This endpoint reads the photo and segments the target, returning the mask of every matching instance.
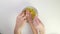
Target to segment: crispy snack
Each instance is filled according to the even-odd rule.
[[[24,8],[23,12],[26,14],[26,10],[29,10],[30,14],[31,12],[32,18],[33,20],[34,18],[37,14],[37,10],[33,7],[29,7],[31,6]]]

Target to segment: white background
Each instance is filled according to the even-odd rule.
[[[34,6],[38,10],[38,15],[43,24],[45,25],[46,34],[60,34],[60,0],[0,0],[0,31],[2,34],[13,34],[13,31],[14,31],[15,21],[16,20],[16,17],[18,15],[18,13],[20,13],[22,9],[26,6],[28,6],[28,5]],[[28,32],[27,34],[31,34],[32,32],[30,32],[30,30],[29,30],[29,25],[27,26],[27,28],[24,29],[24,34],[26,34],[26,32]],[[26,31],[25,30],[26,30]],[[29,30],[29,31],[28,30]],[[30,32],[30,33],[29,32]]]

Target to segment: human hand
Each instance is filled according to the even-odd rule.
[[[36,15],[33,21],[34,27],[35,25],[36,30],[40,32],[40,34],[44,34],[45,31],[44,26],[37,16]]]
[[[21,31],[26,22],[26,14],[25,16],[23,11],[22,13],[18,15],[16,20],[15,31],[19,31],[20,30]]]
[[[33,22],[32,17],[32,16],[29,11],[30,10],[26,10],[27,21],[30,23],[32,23]]]
[[[36,29],[33,24],[33,20],[31,15],[29,11],[30,10],[26,10],[27,21],[28,21],[32,29],[33,33],[34,34],[38,34],[36,30]]]

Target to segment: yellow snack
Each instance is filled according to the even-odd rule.
[[[27,10],[25,9],[29,10],[30,14],[31,12],[32,18],[33,20],[34,18],[35,17],[37,13],[36,14],[36,9],[32,7],[27,7],[23,10]]]

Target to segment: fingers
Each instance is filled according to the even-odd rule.
[[[31,16],[30,12],[28,11],[30,10],[26,10],[26,16],[29,17]]]
[[[26,17],[23,12],[17,16],[17,21],[16,19],[17,23],[19,23],[23,22],[23,24],[26,20]]]
[[[29,16],[29,10],[26,10],[26,16]]]
[[[19,22],[20,21],[24,22],[25,19],[26,21],[26,16],[22,17],[19,17],[17,18]]]
[[[27,19],[29,22],[30,24],[32,21],[32,17],[29,11],[30,10],[26,10],[26,13]]]
[[[17,16],[17,19],[20,20],[26,20],[26,17],[28,21],[32,22],[32,17],[29,11],[30,10],[26,10],[26,15],[24,15],[24,12],[23,12]]]
[[[22,17],[24,16],[24,15],[23,11],[22,13],[17,16]]]
[[[26,16],[25,16],[20,19],[25,20],[26,20]]]
[[[26,17],[23,13],[19,16],[17,16],[16,23],[16,24],[18,27],[19,28],[23,28],[23,27],[26,23]]]
[[[21,13],[16,17],[19,19],[25,16],[23,11],[22,13]]]
[[[26,10],[26,14],[27,18],[32,19],[32,17],[29,11],[30,10]]]
[[[42,29],[44,26],[41,22],[37,16],[36,16],[33,21],[33,23],[36,29]]]
[[[34,26],[38,26],[40,23],[40,21],[36,15],[33,21]]]
[[[36,23],[39,24],[40,22],[39,18],[36,16],[35,19]]]

